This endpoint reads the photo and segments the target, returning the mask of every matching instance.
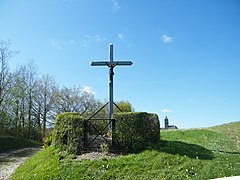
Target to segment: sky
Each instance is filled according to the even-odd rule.
[[[85,0],[0,0],[0,40],[11,40],[11,50],[20,51],[17,55],[9,60],[9,65],[12,71],[19,65],[26,64],[29,60],[33,60],[41,74],[51,74],[61,86],[69,87],[79,86],[93,93],[97,99],[104,101],[108,99],[108,67],[91,67],[89,62],[100,60],[109,61],[109,44],[113,42],[114,50],[114,60],[131,60],[134,65],[127,67],[114,67],[114,101],[129,101],[137,111],[149,112],[158,114],[162,127],[164,117],[168,116],[170,123],[180,128],[196,128],[213,126],[231,122],[240,121],[240,0],[186,0],[182,1],[176,0]]]

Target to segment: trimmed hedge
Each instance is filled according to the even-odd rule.
[[[54,125],[53,138],[52,136],[53,143],[52,141],[53,146],[60,147],[69,152],[75,154],[84,148],[84,144],[83,139],[83,133],[84,119],[78,113],[72,112],[66,112],[58,115],[57,114],[56,120]]]
[[[113,115],[113,119],[116,119],[116,130],[115,135],[117,142],[117,146],[121,148],[125,151],[137,151],[142,149],[147,146],[160,141],[160,125],[159,120],[157,114],[148,113],[144,112],[124,112],[122,113],[114,113]]]
[[[20,148],[31,147],[41,146],[41,143],[33,141],[20,138],[8,136],[0,136],[0,153],[8,150]]]

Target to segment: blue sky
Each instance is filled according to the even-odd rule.
[[[11,59],[9,63],[12,70],[19,64],[24,64],[32,58],[39,69],[40,73],[53,75],[61,86],[79,86],[90,89],[98,99],[104,100],[108,98],[108,69],[104,67],[90,67],[91,60],[108,60],[108,47],[110,43],[114,43],[114,60],[132,60],[134,64],[130,67],[116,67],[114,79],[114,101],[127,100],[132,103],[136,111],[144,111],[157,113],[162,122],[166,114],[169,118],[170,124],[174,124],[181,128],[206,127],[240,120],[240,15],[240,1],[236,0],[187,0],[183,1],[173,0],[154,0],[150,1],[126,0],[41,0],[34,1],[29,0],[0,0],[0,40],[11,40],[12,44],[11,48],[20,52],[17,56]]]

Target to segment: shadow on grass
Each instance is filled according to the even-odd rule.
[[[214,150],[214,151],[227,154],[236,155],[240,155],[240,152],[232,152],[220,150]]]
[[[190,144],[179,141],[168,141],[162,140],[152,148],[154,149],[154,150],[171,154],[176,155],[186,156],[190,158],[194,158],[206,160],[212,160],[214,157],[212,151],[205,148],[201,146],[194,144]]]

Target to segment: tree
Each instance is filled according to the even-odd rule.
[[[41,79],[38,82],[38,91],[36,101],[38,108],[37,112],[38,126],[43,128],[43,134],[44,136],[46,132],[47,122],[52,124],[55,118],[56,114],[54,110],[54,106],[56,103],[56,96],[57,88],[56,83],[54,77],[47,74],[48,75],[43,75]]]
[[[36,139],[40,139],[41,133],[45,134],[47,118],[48,120],[50,117],[49,113],[53,109],[53,105],[54,87],[55,83],[54,78],[48,75],[43,75],[41,79],[39,79],[36,67],[32,61],[26,65],[21,66],[13,73],[12,84],[8,106],[8,111],[15,124],[14,128],[16,133],[15,132],[14,136],[19,136],[25,138]],[[55,117],[55,116],[51,118],[52,121]]]
[[[16,51],[11,51],[10,48],[11,43],[8,41],[0,40],[0,106],[1,110],[4,109],[4,100],[7,94],[8,89],[9,89],[11,78],[9,71],[8,62],[9,59],[15,56],[18,52]]]
[[[9,91],[11,87],[11,74],[9,73],[8,60],[16,55],[18,52],[10,50],[10,45],[12,44],[8,41],[0,40],[0,120],[1,118],[0,128],[3,135],[5,131],[7,133],[6,129],[7,130],[11,127],[12,123],[8,117],[7,106],[6,107],[7,102],[9,99]]]
[[[11,90],[12,102],[11,106],[12,108],[12,112],[16,112],[14,114],[14,118],[17,122],[18,121],[20,122],[15,124],[19,124],[18,127],[15,127],[18,129],[19,133],[18,133],[20,137],[25,138],[27,137],[27,119],[27,94],[27,78],[26,74],[27,68],[24,64],[17,69],[13,73],[12,86]]]
[[[116,104],[121,110],[121,111],[116,107],[114,108],[114,112],[122,112],[120,111],[125,112],[133,112],[134,110],[134,108],[133,108],[131,103],[127,101],[119,101],[121,102],[117,102]]]
[[[37,88],[37,72],[36,68],[33,64],[33,62],[30,62],[26,67],[26,84],[27,86],[26,90],[27,96],[28,116],[27,114],[28,130],[27,136],[30,140],[31,133],[31,129],[35,122],[32,121],[34,108],[33,105],[34,99],[37,91],[36,86]]]
[[[70,88],[64,87],[57,92],[57,97],[56,108],[58,112],[81,112],[81,108],[82,108],[80,104],[81,102],[81,89],[77,88],[78,87]]]
[[[19,135],[22,125],[20,119],[20,111],[21,107],[20,104],[21,104],[23,88],[24,86],[18,73],[16,72],[15,71],[12,75],[11,87],[8,96],[8,100],[6,104],[7,111],[9,115],[13,121],[14,125],[11,129],[15,132],[11,135],[18,137],[22,135]]]
[[[99,100],[95,99],[94,95],[90,92],[83,92],[82,95],[82,103],[81,103],[83,108],[83,112],[82,110],[81,115],[87,118],[89,118],[91,116],[101,108],[103,107],[103,103]],[[97,118],[107,118],[105,109],[103,109],[103,110],[99,112],[100,113],[96,114],[97,115],[93,117]]]

